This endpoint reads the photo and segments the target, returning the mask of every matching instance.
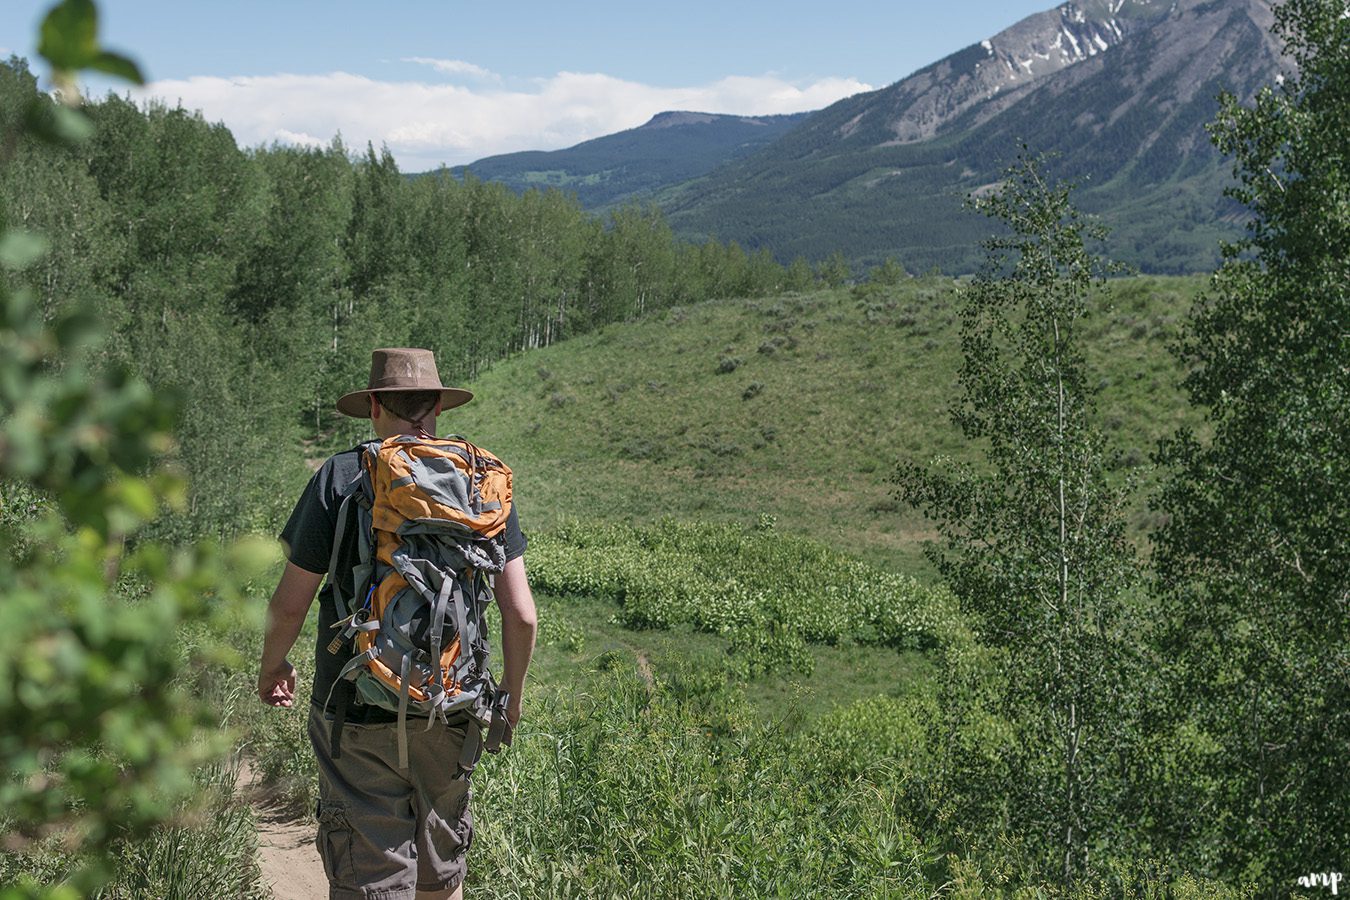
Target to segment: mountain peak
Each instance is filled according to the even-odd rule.
[[[946,270],[967,271],[976,263],[983,221],[960,212],[960,198],[995,183],[1021,144],[1056,156],[1055,175],[1081,184],[1080,204],[1118,228],[1110,253],[1158,272],[1209,268],[1218,242],[1234,233],[1235,211],[1221,193],[1228,169],[1208,140],[1204,126],[1217,114],[1217,94],[1225,89],[1245,101],[1290,66],[1270,32],[1271,0],[1069,0],[921,69],[884,89],[839,100],[766,148],[672,197],[668,207],[677,234],[715,233],[748,246],[771,246],[781,259],[822,257],[837,248],[872,265],[891,254],[916,272],[938,263]]]
[[[650,197],[657,190],[699,177],[725,161],[743,158],[794,128],[808,113],[748,117],[687,111],[666,111],[657,114],[642,126],[595,138],[563,150],[519,152],[481,159],[456,172],[471,171],[477,178],[502,182],[518,190],[552,187],[574,192],[585,207],[595,210]]]
[[[795,114],[760,116],[744,116],[729,114],[718,114],[690,111],[664,111],[655,115],[638,129],[655,129],[732,122],[748,125],[761,125],[784,122],[800,118],[803,114]]]
[[[704,124],[709,124],[725,117],[707,113],[688,111],[663,111],[653,116],[650,120],[640,127],[646,129],[667,128],[687,125]]]

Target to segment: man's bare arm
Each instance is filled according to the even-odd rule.
[[[519,557],[508,562],[504,570],[495,580],[495,594],[502,618],[503,687],[511,694],[506,716],[513,727],[519,721],[521,714],[521,698],[525,678],[532,655],[537,627],[537,612],[529,585],[523,558]]]
[[[296,685],[295,669],[286,658],[298,636],[324,575],[305,570],[288,562],[269,604],[264,641],[257,685],[258,696],[263,702],[273,706],[290,707],[293,703]]]

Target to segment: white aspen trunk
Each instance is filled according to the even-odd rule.
[[[1069,607],[1069,565],[1067,541],[1068,521],[1065,480],[1065,397],[1060,350],[1060,332],[1057,318],[1052,320],[1054,334],[1057,399],[1057,509],[1059,562],[1057,575],[1059,606],[1062,625],[1060,639],[1062,649],[1075,639]],[[1064,843],[1064,884],[1072,883],[1075,841],[1082,838],[1076,831],[1078,798],[1077,772],[1079,733],[1076,690],[1070,685],[1071,694],[1068,705],[1064,752],[1066,801]],[[1057,661],[1057,676],[1064,678],[1063,665]]]

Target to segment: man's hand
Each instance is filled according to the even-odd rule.
[[[257,684],[257,692],[261,701],[272,706],[290,708],[293,704],[296,685],[296,670],[288,661],[284,660],[280,666],[270,671],[260,671]]]
[[[507,720],[512,729],[517,726],[521,717],[521,704],[519,698],[513,695],[509,699],[506,711]]]
[[[292,707],[296,684],[295,668],[286,659],[303,625],[307,613],[324,576],[319,573],[313,573],[288,562],[269,605],[257,686],[257,692],[261,701],[271,706]]]

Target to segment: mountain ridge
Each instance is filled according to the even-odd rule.
[[[502,182],[515,190],[552,187],[575,193],[584,207],[595,212],[650,198],[660,189],[699,177],[721,164],[745,156],[799,124],[808,113],[762,116],[742,116],[679,110],[659,112],[641,126],[587,141],[566,149],[550,151],[528,151],[492,156],[451,170],[455,176]]]
[[[641,126],[561,150],[490,157],[454,171],[524,189],[554,187],[575,193],[583,207],[599,213],[630,202],[656,202],[679,235],[691,240],[735,240],[750,250],[769,248],[784,264],[799,255],[814,262],[841,251],[859,270],[893,257],[911,271],[971,272],[978,264],[988,223],[963,209],[964,198],[997,183],[1022,146],[1051,156],[1050,174],[1078,184],[1074,202],[1113,229],[1105,253],[1150,273],[1173,274],[1210,270],[1218,263],[1220,242],[1239,236],[1244,211],[1223,196],[1229,169],[1208,140],[1204,126],[1217,114],[1217,95],[1225,89],[1246,100],[1287,66],[1271,33],[1273,14],[1269,0],[1072,0],[1031,16],[877,90],[853,95],[814,113],[761,117],[677,111],[660,112]]]

